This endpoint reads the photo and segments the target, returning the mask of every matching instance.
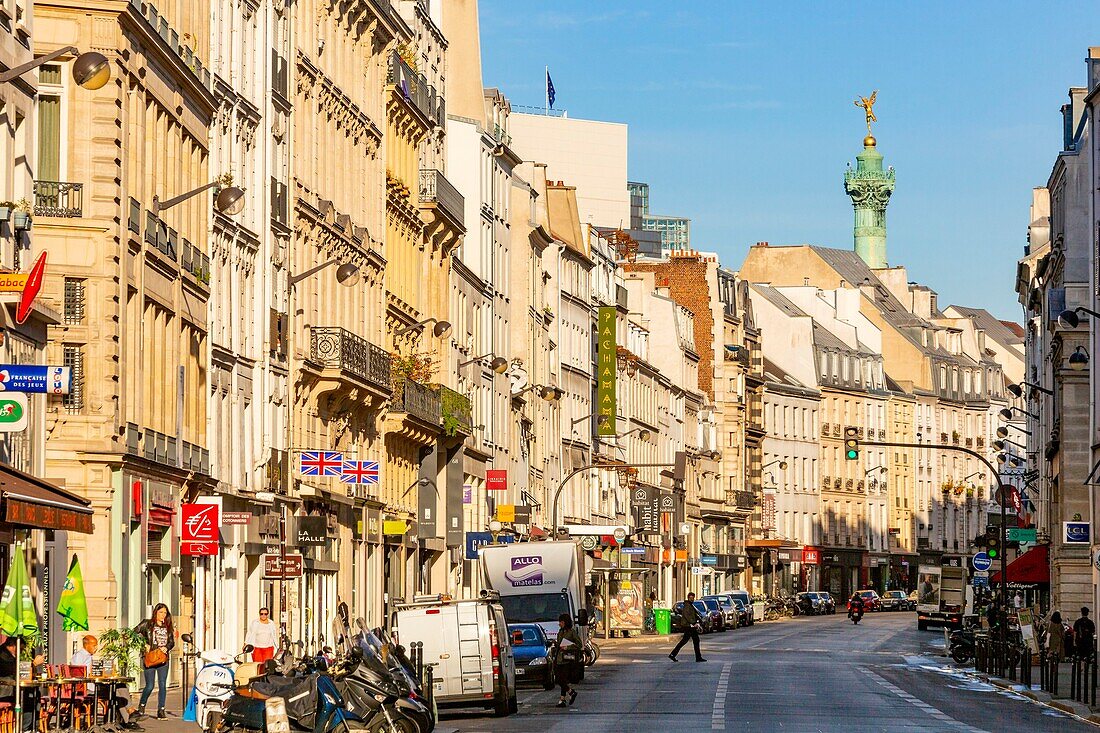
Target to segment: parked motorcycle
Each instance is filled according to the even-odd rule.
[[[244,655],[253,652],[253,645],[245,645],[241,653],[235,656],[219,649],[211,649],[186,655],[197,660],[194,686],[192,692],[192,703],[195,714],[195,721],[202,731],[211,731],[214,722],[221,713],[225,701],[231,697],[236,686],[244,683],[256,674],[258,665],[244,661]],[[188,645],[193,645],[193,637],[189,634],[183,634],[180,639]]]
[[[948,650],[951,657],[954,661],[960,664],[965,664],[973,658],[975,654],[975,635],[973,629],[960,629],[951,632],[949,637]]]

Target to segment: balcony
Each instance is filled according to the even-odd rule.
[[[390,377],[391,358],[388,352],[360,337],[340,327],[310,327],[310,360],[326,368],[336,369],[385,392],[390,392]]]
[[[470,434],[472,430],[472,404],[469,397],[445,386],[438,385],[443,432],[452,438],[460,433]]]
[[[387,84],[395,86],[398,93],[421,112],[429,121],[431,125],[442,125],[445,120],[445,111],[441,96],[436,92],[435,88],[428,84],[424,76],[408,65],[396,51],[391,53],[387,79]]]
[[[34,200],[34,216],[71,218],[82,217],[82,205],[83,183],[77,183],[50,181],[36,181],[33,186]]]
[[[390,407],[390,412],[403,412],[420,419],[433,425],[441,425],[441,400],[440,395],[426,385],[421,384],[410,379],[406,379],[401,387],[397,389]]]
[[[498,124],[493,124],[492,136],[497,143],[511,147],[512,137]]]
[[[192,275],[200,282],[208,286],[210,283],[210,261],[209,256],[192,246],[189,241],[184,240],[181,255],[181,269]]]
[[[421,204],[434,204],[436,209],[447,215],[460,228],[464,228],[464,198],[440,171],[433,169],[421,169],[419,176],[419,198]]]

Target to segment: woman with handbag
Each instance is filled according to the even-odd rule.
[[[136,711],[138,715],[144,715],[147,702],[152,693],[155,683],[158,687],[158,719],[166,719],[165,706],[167,691],[167,680],[169,668],[169,654],[175,645],[175,633],[170,612],[165,604],[159,602],[154,608],[151,617],[141,622],[134,630],[146,640],[143,660],[144,674],[144,687],[139,705]]]
[[[555,645],[555,673],[561,689],[561,693],[557,707],[564,707],[568,704],[572,705],[576,698],[578,692],[570,684],[578,681],[582,664],[583,642],[580,635],[574,626],[571,615],[564,613],[559,616],[559,631]]]

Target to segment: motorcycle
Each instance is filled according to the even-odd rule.
[[[241,653],[235,656],[219,649],[211,649],[185,655],[203,662],[202,666],[197,668],[190,706],[194,711],[196,723],[202,731],[211,731],[216,717],[220,715],[224,702],[232,696],[235,687],[246,682],[258,672],[258,665],[244,661],[243,656],[253,651],[253,645],[245,645]],[[189,634],[183,634],[180,639],[188,645],[193,645],[193,637]]]
[[[864,612],[862,608],[857,609],[849,611],[849,617],[852,621],[854,625],[857,625],[862,618],[863,618]]]
[[[949,654],[954,661],[960,664],[965,664],[973,658],[975,653],[975,638],[974,631],[970,629],[959,629],[950,633],[948,646]]]
[[[336,681],[352,671],[359,663],[354,654],[345,659],[338,660],[327,673],[322,673],[313,658],[306,658],[297,665],[292,676],[272,673],[253,679],[247,687],[235,688],[232,695],[225,702],[213,729],[214,733],[226,733],[230,731],[246,731],[250,733],[284,733],[292,728],[313,733],[334,733],[339,730],[350,731],[371,730],[361,716],[348,709]]]

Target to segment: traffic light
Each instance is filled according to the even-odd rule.
[[[1002,551],[1000,533],[1000,527],[989,527],[987,531],[985,539],[986,543],[986,553],[992,559],[997,559]]]
[[[859,444],[858,429],[854,427],[845,427],[845,456],[847,460],[858,460],[859,456]]]

